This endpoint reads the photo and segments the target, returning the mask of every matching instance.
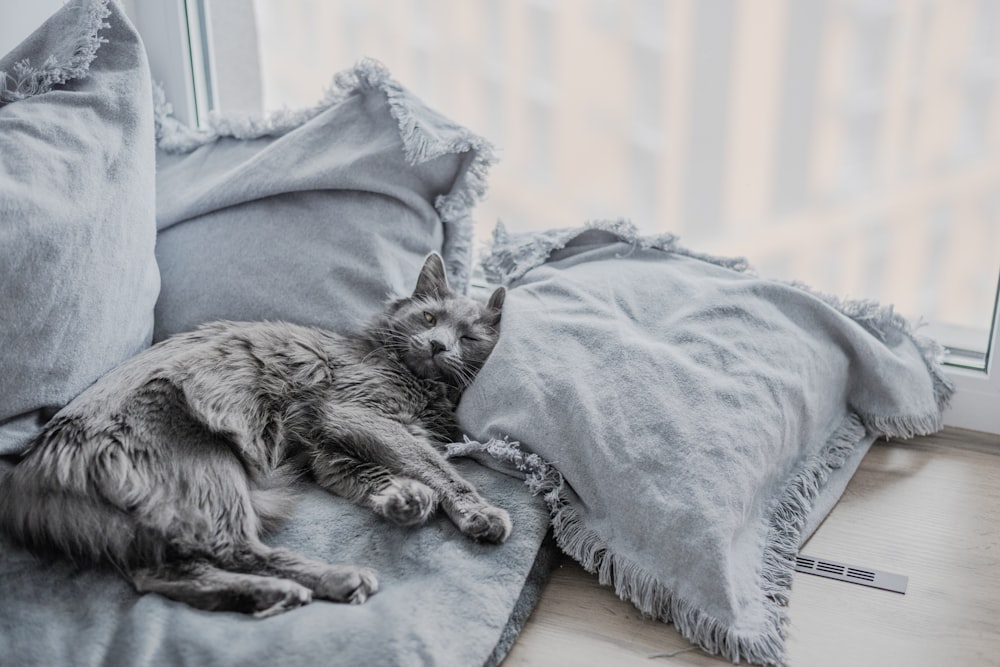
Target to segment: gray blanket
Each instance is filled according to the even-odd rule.
[[[381,590],[362,606],[318,602],[262,621],[237,613],[204,612],[156,595],[138,595],[116,572],[75,567],[63,562],[44,563],[0,537],[0,664],[22,667],[68,665],[178,666],[269,665],[450,665],[461,667],[497,664],[509,649],[535,603],[550,564],[552,548],[538,549],[548,528],[545,509],[519,479],[492,472],[470,461],[457,461],[461,470],[485,495],[510,512],[515,528],[508,542],[501,546],[475,544],[462,536],[446,518],[437,518],[418,529],[401,529],[317,488],[304,495],[292,522],[270,540],[321,560],[366,563],[380,570]]]
[[[640,238],[627,222],[606,221],[581,229],[511,236],[499,227],[486,266],[488,276],[509,286],[500,342],[460,406],[461,421],[479,440],[454,446],[454,453],[487,453],[530,474],[533,487],[547,498],[558,545],[648,615],[674,624],[683,635],[709,652],[765,665],[782,661],[784,615],[797,548],[833,505],[871,440],[882,435],[907,437],[941,428],[941,410],[951,391],[935,360],[936,345],[918,336],[892,309],[865,302],[842,302],[799,286],[755,277],[743,261],[702,256],[679,247],[674,237]]]

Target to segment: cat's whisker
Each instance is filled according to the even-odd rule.
[[[474,377],[474,372],[459,361],[454,361],[450,360],[446,363],[446,367],[449,373],[458,384],[460,388],[464,388],[470,385]]]
[[[375,336],[384,340],[388,343],[400,343],[408,341],[408,336],[392,329],[376,328],[371,330],[371,331]]]
[[[362,358],[362,364],[366,363],[373,357],[387,348],[385,345],[374,348]]]
[[[371,335],[382,344],[375,347],[367,354],[364,357],[362,361],[366,363],[374,356],[385,352],[398,354],[404,350],[409,339],[406,335],[392,329],[387,328],[377,327],[370,330]]]
[[[452,367],[452,374],[460,381],[463,386],[466,386],[471,378],[469,374],[463,366],[459,364],[454,364]]]

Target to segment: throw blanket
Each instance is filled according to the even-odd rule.
[[[738,662],[775,663],[782,661],[784,613],[797,549],[834,503],[869,444],[880,435],[907,437],[941,428],[941,410],[951,391],[935,361],[936,345],[915,335],[904,319],[874,303],[837,301],[799,286],[755,277],[743,261],[707,257],[680,248],[673,236],[641,239],[627,222],[606,221],[581,229],[512,236],[499,226],[486,267],[489,278],[509,286],[500,342],[460,406],[461,422],[479,441],[453,446],[453,454],[489,454],[528,473],[533,487],[547,496],[558,545],[648,615],[671,622],[693,643]]]
[[[338,497],[316,488],[302,497],[292,521],[270,541],[325,561],[365,563],[379,569],[381,590],[362,606],[317,601],[296,610],[261,620],[240,614],[200,611],[155,594],[139,595],[115,571],[75,567],[63,561],[44,563],[0,536],[0,664],[24,666],[81,665],[196,665],[203,667],[234,665],[438,665],[459,667],[500,664],[532,610],[553,562],[552,547],[538,548],[548,528],[545,510],[520,480],[490,471],[470,461],[457,461],[462,473],[493,501],[510,512],[515,528],[508,542],[501,546],[473,544],[443,516],[416,530],[396,527]],[[8,465],[0,459],[0,480]]]

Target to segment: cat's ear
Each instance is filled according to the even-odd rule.
[[[500,322],[502,307],[505,301],[506,291],[504,287],[498,287],[491,295],[487,303],[486,309],[491,326],[495,326]]]
[[[426,259],[418,277],[416,286],[413,293],[413,297],[442,297],[450,291],[442,258],[438,253],[432,252]]]

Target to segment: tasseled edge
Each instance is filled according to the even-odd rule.
[[[393,117],[397,120],[406,152],[406,158],[412,164],[418,164],[444,155],[469,153],[472,159],[463,173],[462,181],[447,194],[438,196],[434,204],[445,226],[445,237],[443,253],[451,286],[458,291],[465,293],[469,287],[474,241],[473,208],[486,197],[488,186],[488,174],[490,167],[498,161],[493,145],[485,139],[456,124],[447,141],[424,129],[410,106],[411,99],[397,82],[391,78],[381,64],[373,60],[363,60],[355,69],[377,73],[371,86],[378,85],[387,95]]]
[[[70,56],[64,60],[60,60],[56,55],[50,54],[40,66],[33,66],[27,58],[14,63],[9,71],[0,71],[0,106],[45,93],[72,80],[86,77],[101,45],[108,40],[99,36],[100,31],[111,26],[105,20],[111,13],[108,7],[108,0],[93,0],[85,7],[80,26],[80,34]]]
[[[678,237],[671,234],[643,237],[629,220],[591,220],[581,227],[511,234],[500,221],[494,230],[492,244],[482,259],[483,271],[490,282],[508,286],[534,268],[545,263],[554,252],[564,248],[577,237],[590,230],[601,230],[609,233],[619,242],[630,244],[633,249],[650,248],[707,262],[747,275],[757,275],[745,258],[716,256],[692,251],[678,245]],[[956,390],[942,369],[943,349],[936,341],[918,334],[915,327],[904,317],[895,312],[892,306],[884,306],[873,300],[845,300],[813,289],[800,282],[774,280],[810,294],[855,322],[884,343],[889,337],[889,332],[895,332],[910,339],[920,353],[931,378],[937,410],[919,415],[876,415],[861,413],[867,427],[880,435],[904,438],[933,433],[943,428],[942,414]]]
[[[794,474],[768,518],[768,536],[761,575],[764,582],[766,595],[783,607],[787,605],[796,556],[801,545],[802,531],[814,503],[833,470],[841,468],[860,443],[873,436],[856,413],[851,412],[830,436],[820,452],[807,456],[798,472]]]
[[[186,153],[192,151],[201,146],[216,140],[219,136],[208,130],[200,130],[190,127],[176,119],[173,114],[173,107],[167,99],[164,89],[160,83],[154,81],[152,86],[154,113],[154,128],[156,144],[159,149],[167,153]]]
[[[918,415],[876,415],[857,409],[868,429],[879,435],[902,438],[931,434],[943,429],[943,413],[955,392],[954,383],[945,375],[942,365],[945,350],[939,343],[918,333],[919,325],[914,325],[905,317],[895,312],[893,305],[883,305],[874,300],[847,300],[815,290],[799,282],[786,282],[791,286],[811,295],[852,320],[883,342],[889,339],[892,332],[909,339],[920,353],[931,379],[934,398],[937,408],[927,413]]]
[[[491,244],[485,251],[482,263],[487,279],[494,284],[507,285],[524,276],[529,270],[545,263],[553,253],[566,247],[576,238],[589,231],[603,231],[614,237],[615,241],[632,245],[631,251],[637,249],[656,249],[712,263],[742,273],[754,273],[746,259],[742,257],[726,257],[694,252],[677,245],[678,237],[670,233],[643,237],[632,222],[624,218],[591,220],[579,227],[517,233],[509,233],[501,220],[494,230]]]
[[[672,234],[650,237],[640,236],[636,227],[629,220],[621,218],[588,221],[582,227],[564,228],[535,232],[509,233],[502,221],[498,221],[493,233],[492,242],[485,252],[481,262],[486,279],[491,283],[505,286],[522,277],[530,270],[546,262],[552,253],[564,248],[572,241],[585,232],[595,230],[607,232],[621,242],[632,244],[633,248],[652,248],[668,251],[675,250],[677,237]]]
[[[485,139],[453,123],[447,141],[423,126],[412,107],[412,98],[379,61],[365,58],[351,69],[338,73],[321,101],[312,107],[296,110],[285,109],[260,115],[224,116],[212,113],[205,128],[193,129],[175,120],[161,88],[154,92],[158,147],[168,153],[185,153],[226,136],[242,140],[283,135],[343,101],[358,90],[378,90],[386,95],[390,111],[398,126],[406,160],[413,166],[444,155],[469,153],[471,157],[461,180],[448,194],[438,196],[434,205],[444,225],[444,245],[442,251],[452,289],[465,293],[469,285],[473,248],[472,210],[486,195],[489,169],[497,160],[493,146]]]
[[[653,575],[622,555],[613,553],[601,537],[585,524],[561,473],[536,455],[523,452],[518,443],[496,438],[485,443],[467,440],[449,445],[448,457],[487,455],[526,476],[525,482],[534,494],[542,496],[549,508],[555,539],[560,548],[598,578],[600,584],[612,586],[619,597],[632,603],[645,615],[674,625],[682,636],[706,652],[724,657],[734,663],[743,661],[763,665],[781,665],[784,657],[784,627],[788,620],[784,608],[787,604],[802,531],[814,503],[833,469],[841,467],[856,447],[869,435],[858,416],[851,413],[832,435],[819,453],[806,458],[767,517],[767,537],[759,572],[766,622],[758,632],[739,631],[697,608],[690,601],[679,599]]]

